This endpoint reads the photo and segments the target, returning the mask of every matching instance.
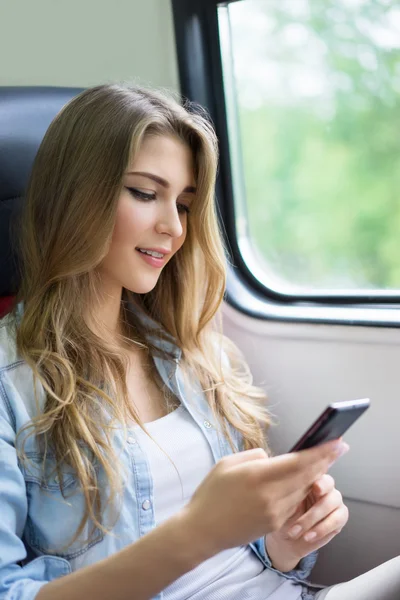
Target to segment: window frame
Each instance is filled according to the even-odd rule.
[[[269,287],[254,276],[241,254],[236,228],[236,218],[227,113],[223,80],[223,71],[219,38],[218,6],[226,6],[238,0],[223,2],[216,0],[171,0],[172,4],[181,92],[183,96],[204,106],[209,112],[219,140],[220,162],[216,186],[217,206],[225,243],[230,255],[231,264],[228,268],[228,277],[225,297],[229,305],[252,317],[270,320],[382,327],[400,327],[400,290],[338,291],[326,292],[320,291],[292,294]]]

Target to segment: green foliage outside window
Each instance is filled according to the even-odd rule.
[[[243,0],[229,5],[233,66],[234,70],[249,233],[254,245],[275,273],[284,280],[302,286],[320,288],[365,288],[400,289],[400,5],[395,0]],[[249,67],[251,58],[258,63],[254,71]]]

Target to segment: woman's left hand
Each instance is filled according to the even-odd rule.
[[[265,535],[266,548],[274,568],[284,572],[294,569],[302,558],[325,545],[340,532],[348,520],[349,512],[343,501],[341,493],[336,489],[334,480],[330,475],[326,474],[314,483],[308,496],[299,506],[296,512],[284,525],[279,531]]]

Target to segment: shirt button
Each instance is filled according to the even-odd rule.
[[[132,435],[129,435],[127,439],[128,443],[131,444],[136,444],[137,442],[136,438]]]
[[[148,499],[146,500],[142,503],[142,507],[145,511],[146,510],[150,509],[151,505],[151,503]]]
[[[212,424],[207,420],[204,421],[204,426],[208,429],[210,429],[212,426]]]

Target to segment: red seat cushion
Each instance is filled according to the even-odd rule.
[[[7,296],[5,297],[0,297],[0,318],[1,318],[11,311],[14,301],[14,296]]]

